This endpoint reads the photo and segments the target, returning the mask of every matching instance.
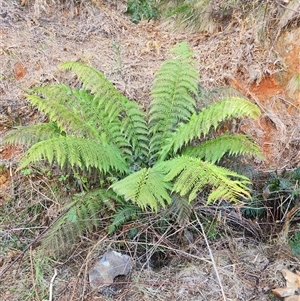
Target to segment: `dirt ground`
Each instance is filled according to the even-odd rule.
[[[102,71],[115,87],[129,98],[142,104],[146,109],[149,105],[149,93],[155,72],[164,60],[169,57],[168,50],[179,41],[188,41],[199,63],[200,85],[208,91],[216,90],[220,96],[229,92],[218,88],[228,85],[236,89],[260,107],[263,116],[257,121],[246,120],[239,123],[237,131],[249,134],[260,146],[267,160],[253,162],[259,171],[291,169],[300,166],[300,89],[289,89],[288,85],[293,76],[300,74],[300,27],[295,27],[282,32],[275,44],[270,40],[260,41],[255,28],[243,26],[241,22],[231,24],[222,32],[196,34],[186,30],[181,32],[172,30],[170,24],[144,20],[135,26],[125,14],[126,6],[122,1],[104,2],[101,7],[77,8],[71,11],[55,6],[47,6],[38,13],[32,5],[20,6],[19,1],[0,1],[0,140],[12,126],[32,123],[45,120],[35,110],[28,106],[24,96],[27,89],[36,85],[65,82],[75,83],[76,78],[68,78],[57,67],[63,61],[79,60],[92,65]],[[266,236],[258,237],[249,236],[244,229],[252,225],[241,226],[239,233],[230,231],[219,240],[211,240],[209,249],[201,235],[191,243],[183,246],[159,244],[170,251],[168,262],[164,267],[143,269],[136,267],[128,279],[123,280],[122,290],[115,297],[91,292],[87,279],[87,270],[99,255],[121,237],[109,238],[94,250],[93,246],[102,236],[98,232],[93,241],[86,241],[83,248],[75,250],[65,262],[49,260],[46,265],[49,270],[45,271],[44,287],[48,287],[56,267],[58,274],[53,285],[53,300],[189,300],[194,301],[233,300],[254,301],[277,300],[270,289],[286,285],[280,271],[284,268],[293,271],[300,269],[298,256],[292,255],[287,246]],[[16,225],[9,218],[10,212],[23,212],[27,202],[34,202],[28,191],[26,200],[19,197],[12,210],[9,198],[14,195],[13,184],[21,180],[20,176],[14,173],[22,148],[8,147],[0,144],[0,165],[7,167],[0,175],[0,273],[21,253],[10,242],[15,239],[23,246],[31,241],[20,234],[29,233],[32,239],[40,230],[27,227],[27,221],[18,221]],[[41,287],[35,283],[33,264],[35,255],[42,264],[38,247],[29,250],[27,254],[0,278],[0,299],[9,301],[20,300],[48,300],[48,291],[41,293]],[[235,216],[236,224],[243,223]]]

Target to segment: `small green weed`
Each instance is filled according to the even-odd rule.
[[[289,241],[289,244],[291,248],[292,253],[296,255],[300,255],[300,231],[298,231],[294,233],[292,237]]]
[[[154,19],[154,20],[158,18],[158,10],[155,5],[154,1],[146,0],[129,0],[127,6],[127,11],[131,16],[131,20],[133,23],[137,23],[143,19]]]

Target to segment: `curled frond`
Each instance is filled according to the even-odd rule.
[[[174,182],[173,191],[178,193],[182,196],[187,195],[190,202],[196,199],[197,193],[205,188],[209,185],[213,187],[213,190],[208,197],[207,204],[221,198],[228,199],[235,202],[244,197],[248,198],[250,197],[248,184],[250,184],[250,180],[246,177],[222,167],[217,166],[209,162],[203,161],[197,158],[182,156],[171,160],[159,163],[161,169],[165,175],[164,180],[168,182]]]
[[[132,201],[136,203],[144,210],[148,206],[153,210],[157,210],[159,205],[165,207],[166,203],[171,203],[171,198],[168,192],[170,188],[170,184],[163,180],[163,176],[158,169],[150,168],[144,168],[113,184],[111,187],[118,195],[122,195],[125,199]]]
[[[48,161],[51,165],[55,160],[60,167],[69,166],[76,166],[82,169],[88,169],[92,166],[102,172],[107,172],[113,170],[117,170],[121,172],[127,172],[126,164],[119,151],[115,148],[111,146],[104,141],[98,142],[82,138],[70,136],[65,137],[57,137],[47,140],[39,142],[34,145],[25,153],[20,162],[18,170],[24,168],[33,162],[44,160]]]
[[[61,136],[62,134],[58,126],[54,123],[44,123],[40,124],[24,126],[19,126],[8,132],[4,139],[4,143],[11,144],[18,144],[28,146],[30,146],[41,141]]]
[[[195,113],[195,101],[192,95],[196,95],[198,86],[199,77],[196,67],[195,69],[196,62],[193,58],[193,54],[186,43],[181,43],[173,48],[172,52],[176,54],[176,58],[167,60],[156,74],[151,94],[153,99],[150,111],[150,120],[149,118],[150,131],[152,138],[150,141],[150,152],[155,158],[163,146],[165,140],[169,137],[171,133],[175,131],[178,123],[188,121],[192,113]]]
[[[218,162],[226,153],[230,156],[243,155],[248,154],[246,155],[255,156],[261,158],[263,157],[260,151],[259,146],[246,135],[233,135],[225,134],[221,136],[204,142],[199,145],[191,147],[187,147],[181,154],[192,157],[196,157],[200,159],[214,163]]]
[[[177,131],[171,135],[165,143],[164,148],[161,153],[162,158],[167,157],[171,150],[175,154],[183,147],[196,138],[205,137],[209,132],[211,128],[217,129],[221,122],[230,119],[244,117],[258,118],[260,115],[260,110],[256,105],[245,99],[237,97],[230,97],[219,101],[204,109],[198,114],[193,114],[187,123],[181,123],[178,127]]]

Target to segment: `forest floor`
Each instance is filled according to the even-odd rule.
[[[251,162],[257,171],[264,172],[289,170],[300,166],[300,92],[286,89],[290,79],[300,73],[300,27],[295,27],[281,33],[276,41],[266,40],[262,42],[257,35],[257,28],[244,26],[243,20],[236,20],[218,32],[196,34],[186,30],[179,31],[171,30],[173,24],[148,21],[133,24],[125,13],[126,6],[119,1],[99,7],[81,8],[71,11],[56,7],[47,6],[45,11],[37,12],[33,6],[20,6],[19,1],[0,1],[0,139],[14,126],[46,121],[45,117],[29,106],[25,98],[26,89],[42,84],[77,81],[57,69],[60,63],[73,60],[86,62],[102,71],[121,93],[138,102],[147,110],[150,102],[150,90],[154,74],[169,55],[168,51],[178,42],[187,41],[199,62],[200,84],[210,96],[210,102],[219,97],[241,93],[260,107],[263,116],[257,121],[247,120],[239,122],[236,130],[248,134],[260,145],[266,160]],[[248,301],[281,300],[272,294],[272,288],[286,286],[281,269],[300,270],[299,258],[292,254],[287,244],[276,237],[282,226],[282,222],[267,230],[256,220],[246,221],[237,214],[233,216],[231,211],[227,217],[219,221],[224,234],[221,238],[211,237],[208,247],[202,235],[189,244],[164,246],[167,259],[165,263],[146,269],[135,268],[118,294],[110,296],[92,292],[87,281],[87,270],[98,258],[121,237],[109,237],[104,242],[98,243],[104,237],[102,231],[85,240],[63,260],[57,261],[45,258],[37,243],[0,278],[0,299],[9,301],[22,300],[48,300],[51,279],[56,268],[58,273],[53,284],[53,300],[179,300],[199,301],[204,300],[239,300]],[[39,203],[43,196],[37,188],[43,181],[27,180],[14,170],[24,149],[0,144],[0,274],[44,228],[51,218],[51,205],[47,210],[47,215],[37,228],[31,226],[37,213],[28,214],[28,209]],[[260,235],[249,235],[248,228],[259,229]],[[209,214],[218,214],[211,206]],[[43,277],[38,278],[37,270]],[[53,195],[53,204],[57,201]]]

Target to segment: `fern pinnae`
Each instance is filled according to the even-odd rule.
[[[125,116],[121,119],[122,125],[123,123],[122,133],[124,133],[125,138],[129,141],[132,147],[132,151],[134,155],[141,155],[147,156],[149,147],[148,142],[148,127],[146,121],[146,116],[139,105],[135,102],[131,102],[126,98],[123,99],[123,104]]]
[[[132,150],[136,155],[140,152],[146,154],[145,145],[144,146],[145,136],[144,132],[147,131],[147,127],[145,115],[138,104],[130,101],[118,91],[115,88],[112,83],[109,82],[101,72],[91,67],[79,62],[67,62],[59,66],[63,69],[69,69],[75,72],[85,87],[91,91],[91,94],[94,94],[97,101],[99,109],[103,110],[107,113],[112,112],[117,116],[122,123],[122,127],[119,132],[124,134],[124,135],[136,148]]]
[[[171,59],[165,62],[156,74],[151,94],[153,99],[151,108],[149,114],[149,121],[150,133],[152,137],[150,140],[150,152],[153,157],[157,157],[162,149],[164,142],[176,128],[177,124],[183,121],[187,121],[191,115],[195,110],[196,103],[191,95],[197,91],[197,83],[199,79],[199,76],[196,68],[194,68],[195,62],[192,58],[192,54],[187,44],[183,43],[174,49],[173,48],[173,53],[177,54],[177,58]]]
[[[45,100],[35,95],[27,95],[27,98],[32,104],[37,106],[39,110],[45,113],[49,116],[49,119],[57,124],[61,130],[69,134],[75,134],[79,136],[92,138],[93,139],[97,139],[99,134],[95,128],[88,126],[90,125],[81,118],[83,117],[79,115],[77,111],[71,110],[67,107],[59,103],[55,99],[49,99]]]
[[[192,208],[187,198],[188,197],[178,195],[177,193],[172,193],[171,198],[172,196],[172,203],[170,207],[166,209],[166,215],[170,215],[175,218],[177,223],[182,226],[186,226],[189,221],[192,212]]]
[[[64,70],[68,69],[76,73],[77,77],[82,81],[84,88],[91,91],[89,92],[96,97],[98,104],[98,108],[103,110],[106,112],[115,112],[117,116],[121,112],[122,108],[121,104],[124,97],[121,93],[116,90],[112,83],[105,78],[104,74],[92,67],[87,65],[80,62],[66,62],[62,64],[61,63],[60,68]]]
[[[194,139],[204,137],[208,134],[211,128],[216,129],[221,122],[228,119],[244,117],[245,116],[253,118],[258,118],[260,115],[260,109],[256,105],[245,99],[237,97],[231,97],[219,101],[204,109],[197,114],[195,112],[191,117],[189,122],[180,124],[177,129],[167,140],[162,151],[164,156],[170,152],[176,153]]]
[[[70,87],[65,84],[53,84],[55,85],[41,86],[32,88],[33,94],[39,96],[40,94],[43,98],[48,99],[55,99],[59,104],[70,107],[70,108],[75,106],[73,105],[76,105],[76,100],[72,95],[72,91]]]
[[[57,126],[56,124],[51,122],[52,123],[45,123],[33,125],[25,126],[20,126],[16,127],[7,134],[4,138],[4,143],[11,144],[20,144],[26,146],[30,146],[41,141],[49,139],[63,135],[63,134]]]
[[[77,195],[63,206],[62,211],[68,211],[63,217],[58,220],[48,232],[42,243],[45,249],[54,251],[54,253],[58,253],[66,249],[72,245],[77,237],[81,235],[87,230],[91,231],[99,226],[101,220],[99,217],[101,211],[105,211],[109,201],[112,202],[116,197],[113,192],[109,191],[106,189],[95,189],[95,190]]]
[[[212,163],[218,163],[226,153],[231,156],[242,155],[257,156],[255,157],[263,158],[258,145],[253,142],[247,135],[233,135],[225,134],[221,136],[204,142],[199,145],[185,148],[181,154],[184,155],[199,158]]]
[[[169,183],[165,182],[161,173],[159,169],[151,168],[144,168],[111,185],[111,187],[118,195],[122,195],[125,199],[137,203],[142,209],[146,209],[149,205],[151,209],[156,211],[158,208],[158,204],[164,207],[165,205],[170,203],[171,201],[168,191],[171,188]]]
[[[233,201],[237,201],[239,197],[250,197],[248,185],[250,182],[248,178],[226,169],[193,157],[182,156],[160,163],[160,165],[165,174],[164,180],[168,182],[170,181],[174,181],[173,190],[181,195],[188,195],[189,202],[193,201],[196,197],[198,192],[204,189],[208,185],[212,185],[214,189],[207,201],[217,200],[218,198],[225,197]],[[232,180],[232,176],[240,180],[238,181]],[[217,189],[217,193],[214,193]]]
[[[108,229],[108,233],[110,234],[114,233],[119,226],[124,225],[125,222],[130,221],[134,216],[135,218],[138,214],[142,213],[142,211],[140,207],[136,205],[130,204],[127,203],[124,207],[117,210],[112,219],[112,223],[109,225]]]
[[[105,135],[108,142],[121,150],[123,155],[127,157],[131,157],[132,153],[128,152],[130,145],[126,138],[122,132],[122,122],[118,118],[117,114],[110,112],[106,112],[105,110],[98,106],[97,99],[91,94],[84,90],[80,90],[74,89],[73,92],[79,99],[81,106],[81,113],[83,114],[86,126],[92,128],[101,135]]]
[[[18,169],[24,168],[32,162],[43,160],[48,161],[51,165],[55,159],[60,167],[64,167],[66,164],[70,166],[77,166],[80,168],[85,168],[94,167],[103,172],[107,172],[111,170],[117,170],[121,172],[128,172],[127,165],[119,152],[114,148],[104,142],[103,143],[76,137],[69,136],[63,137],[54,138],[40,142],[31,147],[25,154],[21,160]]]

